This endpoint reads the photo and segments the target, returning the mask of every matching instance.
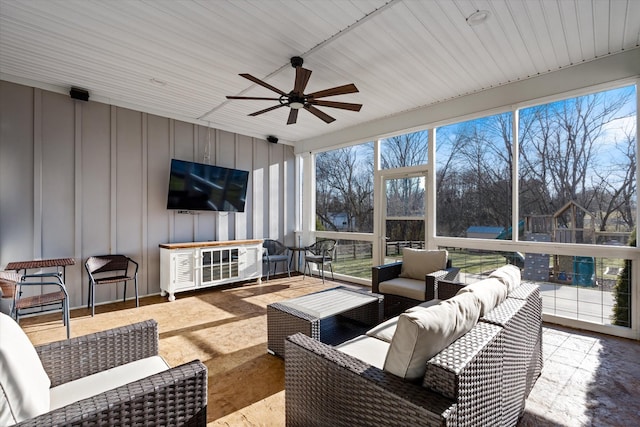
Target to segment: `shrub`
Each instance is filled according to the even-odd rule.
[[[627,327],[631,328],[631,295],[630,295],[632,275],[632,264],[631,260],[624,260],[624,267],[617,279],[616,284],[613,290],[615,300],[613,310],[612,320],[615,325]],[[630,237],[629,246],[636,247],[636,229],[634,229]]]

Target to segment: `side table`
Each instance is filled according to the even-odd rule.
[[[306,252],[307,248],[308,247],[292,246],[287,246],[288,249],[293,252],[289,262],[289,270],[291,270],[291,267],[293,260],[295,254],[297,257],[297,267],[296,271],[299,271],[301,267],[301,263],[302,255]]]

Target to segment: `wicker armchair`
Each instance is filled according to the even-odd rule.
[[[402,262],[398,262],[372,267],[372,292],[384,295],[385,318],[392,317],[422,302],[431,300],[435,298],[446,299],[437,295],[439,282],[443,280],[450,281],[456,281],[458,277],[460,268],[452,267],[450,258],[447,262],[446,269],[436,271],[426,275],[425,279],[424,296],[419,300],[398,295],[381,292],[379,288],[379,283],[399,277],[402,270]]]
[[[17,424],[19,426],[33,426],[54,425],[58,426],[103,425],[107,426],[138,425],[205,426],[207,403],[207,368],[198,359],[124,385],[89,398],[84,399]],[[138,360],[158,355],[158,337],[157,324],[153,319],[127,326],[39,346],[35,348],[53,387]]]

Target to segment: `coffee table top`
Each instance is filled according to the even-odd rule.
[[[342,287],[338,287],[278,302],[278,304],[289,307],[317,318],[322,319],[371,303],[378,300],[379,296],[366,293]]]

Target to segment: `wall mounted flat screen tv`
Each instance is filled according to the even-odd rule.
[[[243,212],[245,208],[246,195],[249,172],[240,170],[180,160],[172,159],[171,164],[167,208],[181,210],[197,210]]]

